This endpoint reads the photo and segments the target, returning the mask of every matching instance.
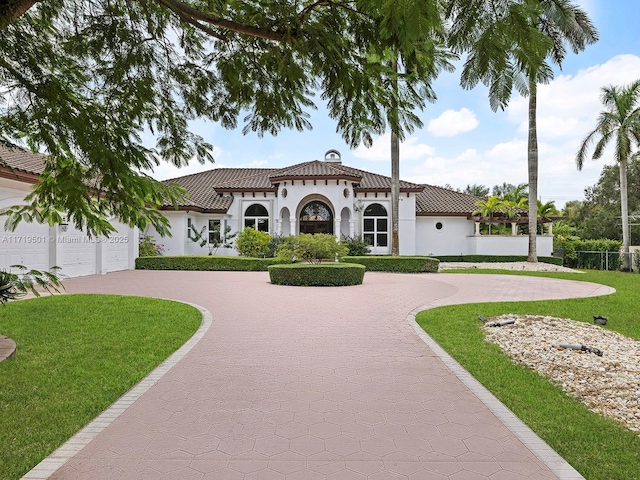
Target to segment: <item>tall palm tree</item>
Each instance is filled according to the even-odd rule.
[[[640,109],[638,105],[640,98],[640,79],[630,85],[621,87],[617,86],[604,87],[601,91],[601,101],[606,109],[599,114],[595,129],[586,136],[576,156],[577,169],[582,170],[589,146],[599,137],[592,156],[594,160],[601,158],[607,145],[613,140],[615,144],[614,151],[614,157],[619,167],[620,177],[620,187],[623,242],[623,269],[628,270],[630,266],[629,257],[629,230],[627,180],[627,162],[632,157],[633,142],[640,146]]]
[[[514,87],[522,96],[528,96],[528,145],[529,231],[528,261],[537,263],[536,233],[537,225],[538,152],[537,129],[537,83],[546,83],[554,77],[547,60],[561,66],[569,47],[575,54],[598,40],[597,31],[583,9],[567,0],[496,0],[489,2],[482,0],[449,0],[447,15],[452,21],[450,43],[455,52],[468,52],[461,79],[462,87],[473,88],[481,81],[489,87],[490,106],[494,111],[507,105]]]

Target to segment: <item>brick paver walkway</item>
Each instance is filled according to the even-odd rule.
[[[209,310],[214,318],[209,329],[191,351],[90,443],[52,476],[56,479],[109,479],[330,480],[549,479],[558,477],[541,458],[537,457],[434,353],[407,323],[407,315],[418,308],[466,302],[563,298],[606,294],[610,289],[592,284],[531,277],[472,275],[403,275],[367,273],[363,286],[332,288],[287,287],[270,285],[267,273],[211,272],[163,272],[135,271],[65,281],[67,292],[117,293],[172,298],[198,304]]]

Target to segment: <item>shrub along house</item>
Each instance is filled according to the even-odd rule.
[[[171,223],[172,238],[165,238],[160,241],[165,247],[165,255],[200,255],[208,253],[208,249],[191,240],[194,228],[214,241],[228,229],[231,233],[250,227],[276,235],[291,235],[301,233],[328,233],[340,238],[361,235],[371,246],[371,254],[389,254],[391,235],[391,178],[343,165],[338,151],[329,149],[322,161],[314,160],[283,168],[218,168],[165,181],[182,186],[189,193],[176,211],[170,204],[161,208]],[[439,187],[400,181],[399,229],[400,255],[527,255],[529,237],[517,234],[517,228],[510,229],[511,235],[481,235],[480,222],[515,223],[519,220],[496,217],[483,220],[474,215],[479,198]],[[538,256],[551,256],[553,240],[551,235],[537,236]],[[215,252],[219,255],[235,255],[235,249],[222,247]]]
[[[48,270],[53,266],[62,267],[59,273],[67,277],[73,277],[133,269],[138,250],[138,230],[119,223],[116,218],[109,221],[118,230],[108,238],[89,238],[85,232],[76,229],[66,221],[54,226],[37,223],[20,223],[14,232],[5,231],[4,224],[6,217],[0,216],[0,269],[6,269],[15,264],[21,264],[30,269]],[[32,186],[37,183],[44,168],[44,156],[21,149],[8,149],[0,147],[0,211],[10,206],[24,204],[24,199],[30,192]]]

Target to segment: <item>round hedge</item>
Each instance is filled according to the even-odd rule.
[[[346,263],[330,263],[326,264],[296,264],[272,265],[268,267],[271,283],[279,285],[300,286],[341,286],[358,285],[362,284],[364,275],[366,269],[363,265]]]

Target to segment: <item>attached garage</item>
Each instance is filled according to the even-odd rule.
[[[3,227],[5,222],[1,221],[2,228],[0,228],[0,268],[6,266],[14,265],[18,264],[23,265],[27,265],[31,268],[40,270],[49,268],[49,259],[50,253],[48,237],[49,231],[48,226],[37,224],[21,224],[14,232],[6,232]]]
[[[22,223],[12,232],[5,231],[4,226],[5,217],[0,217],[0,269],[6,269],[15,264],[23,265],[29,269],[48,270],[53,266],[61,267],[60,273],[67,277],[77,277],[133,269],[138,250],[138,230],[122,224],[114,219],[109,220],[117,230],[110,238],[89,238],[85,232],[76,229],[71,225],[56,225],[52,226],[35,223]],[[0,165],[0,209],[23,203],[33,184],[37,183],[39,174],[43,171],[43,156],[19,149],[8,150],[0,147],[0,158],[9,168]]]

